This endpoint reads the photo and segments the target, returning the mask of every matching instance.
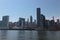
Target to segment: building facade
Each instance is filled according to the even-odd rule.
[[[40,20],[40,26],[41,28],[45,28],[45,16],[42,14],[41,13]]]
[[[37,27],[41,27],[39,28],[43,29],[45,25],[45,17],[42,13],[41,15],[41,9],[39,8],[37,8]]]
[[[20,26],[24,27],[25,25],[25,18],[19,18],[19,26]]]
[[[40,17],[41,9],[39,8],[37,8],[37,27],[40,27]]]
[[[0,27],[2,27],[2,21],[0,21]]]
[[[2,26],[4,27],[8,27],[9,25],[9,16],[3,16],[2,21]]]
[[[33,17],[31,16],[30,16],[30,21],[31,25],[33,21]]]

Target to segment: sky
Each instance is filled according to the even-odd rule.
[[[47,19],[51,20],[54,15],[55,19],[59,18],[60,20],[60,0],[0,0],[0,20],[2,20],[2,16],[9,15],[9,21],[15,22],[16,20],[16,23],[19,19],[19,17],[25,18],[27,21],[28,17],[29,19],[32,14],[34,20],[35,18],[36,20],[36,8],[41,8],[41,14],[45,15],[46,19]]]

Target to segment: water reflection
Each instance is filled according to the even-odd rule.
[[[41,40],[47,40],[46,33],[46,31],[38,31],[38,39]]]
[[[37,40],[38,38],[37,31],[19,31],[18,33],[17,40]]]
[[[57,38],[56,31],[49,31],[51,32],[47,31],[47,36],[48,40],[57,40]]]
[[[32,36],[31,38],[32,35],[31,32],[32,34],[32,31],[25,31],[25,40],[32,40]]]
[[[5,30],[6,31],[2,30],[1,30],[0,35],[1,33],[0,38],[0,40],[7,40],[7,31]]]
[[[18,31],[16,30],[8,30],[7,39],[8,40],[17,40]]]
[[[0,30],[0,40],[60,40],[60,31],[55,32],[57,31],[38,31],[30,30],[32,31],[26,30],[7,30],[3,31],[5,30]]]
[[[17,40],[24,40],[24,31],[18,31],[18,33]]]

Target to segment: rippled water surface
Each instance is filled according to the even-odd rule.
[[[31,30],[33,31],[23,30],[0,30],[0,40],[60,40],[60,31],[47,31],[43,32],[41,31],[37,31]]]

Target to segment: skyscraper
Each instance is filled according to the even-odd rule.
[[[57,18],[57,24],[59,24],[60,22],[59,18],[58,20]]]
[[[51,26],[54,26],[55,24],[54,16],[53,15],[51,22]]]
[[[3,22],[2,25],[4,27],[8,27],[9,25],[9,16],[3,16],[2,21]]]
[[[34,22],[36,25],[36,20],[34,18]]]
[[[37,27],[39,27],[42,31],[45,26],[45,17],[42,13],[41,15],[41,9],[39,8],[37,8]]]
[[[23,26],[24,28],[25,24],[25,18],[19,18],[19,26]]]
[[[26,26],[29,27],[29,19],[27,19]]]
[[[30,22],[32,25],[32,20],[33,20],[32,16],[30,16]]]
[[[0,27],[2,27],[2,21],[0,21]]]
[[[40,17],[41,9],[39,8],[37,8],[37,27],[40,27]]]
[[[45,28],[45,16],[42,14],[40,14],[40,26],[41,28]]]

